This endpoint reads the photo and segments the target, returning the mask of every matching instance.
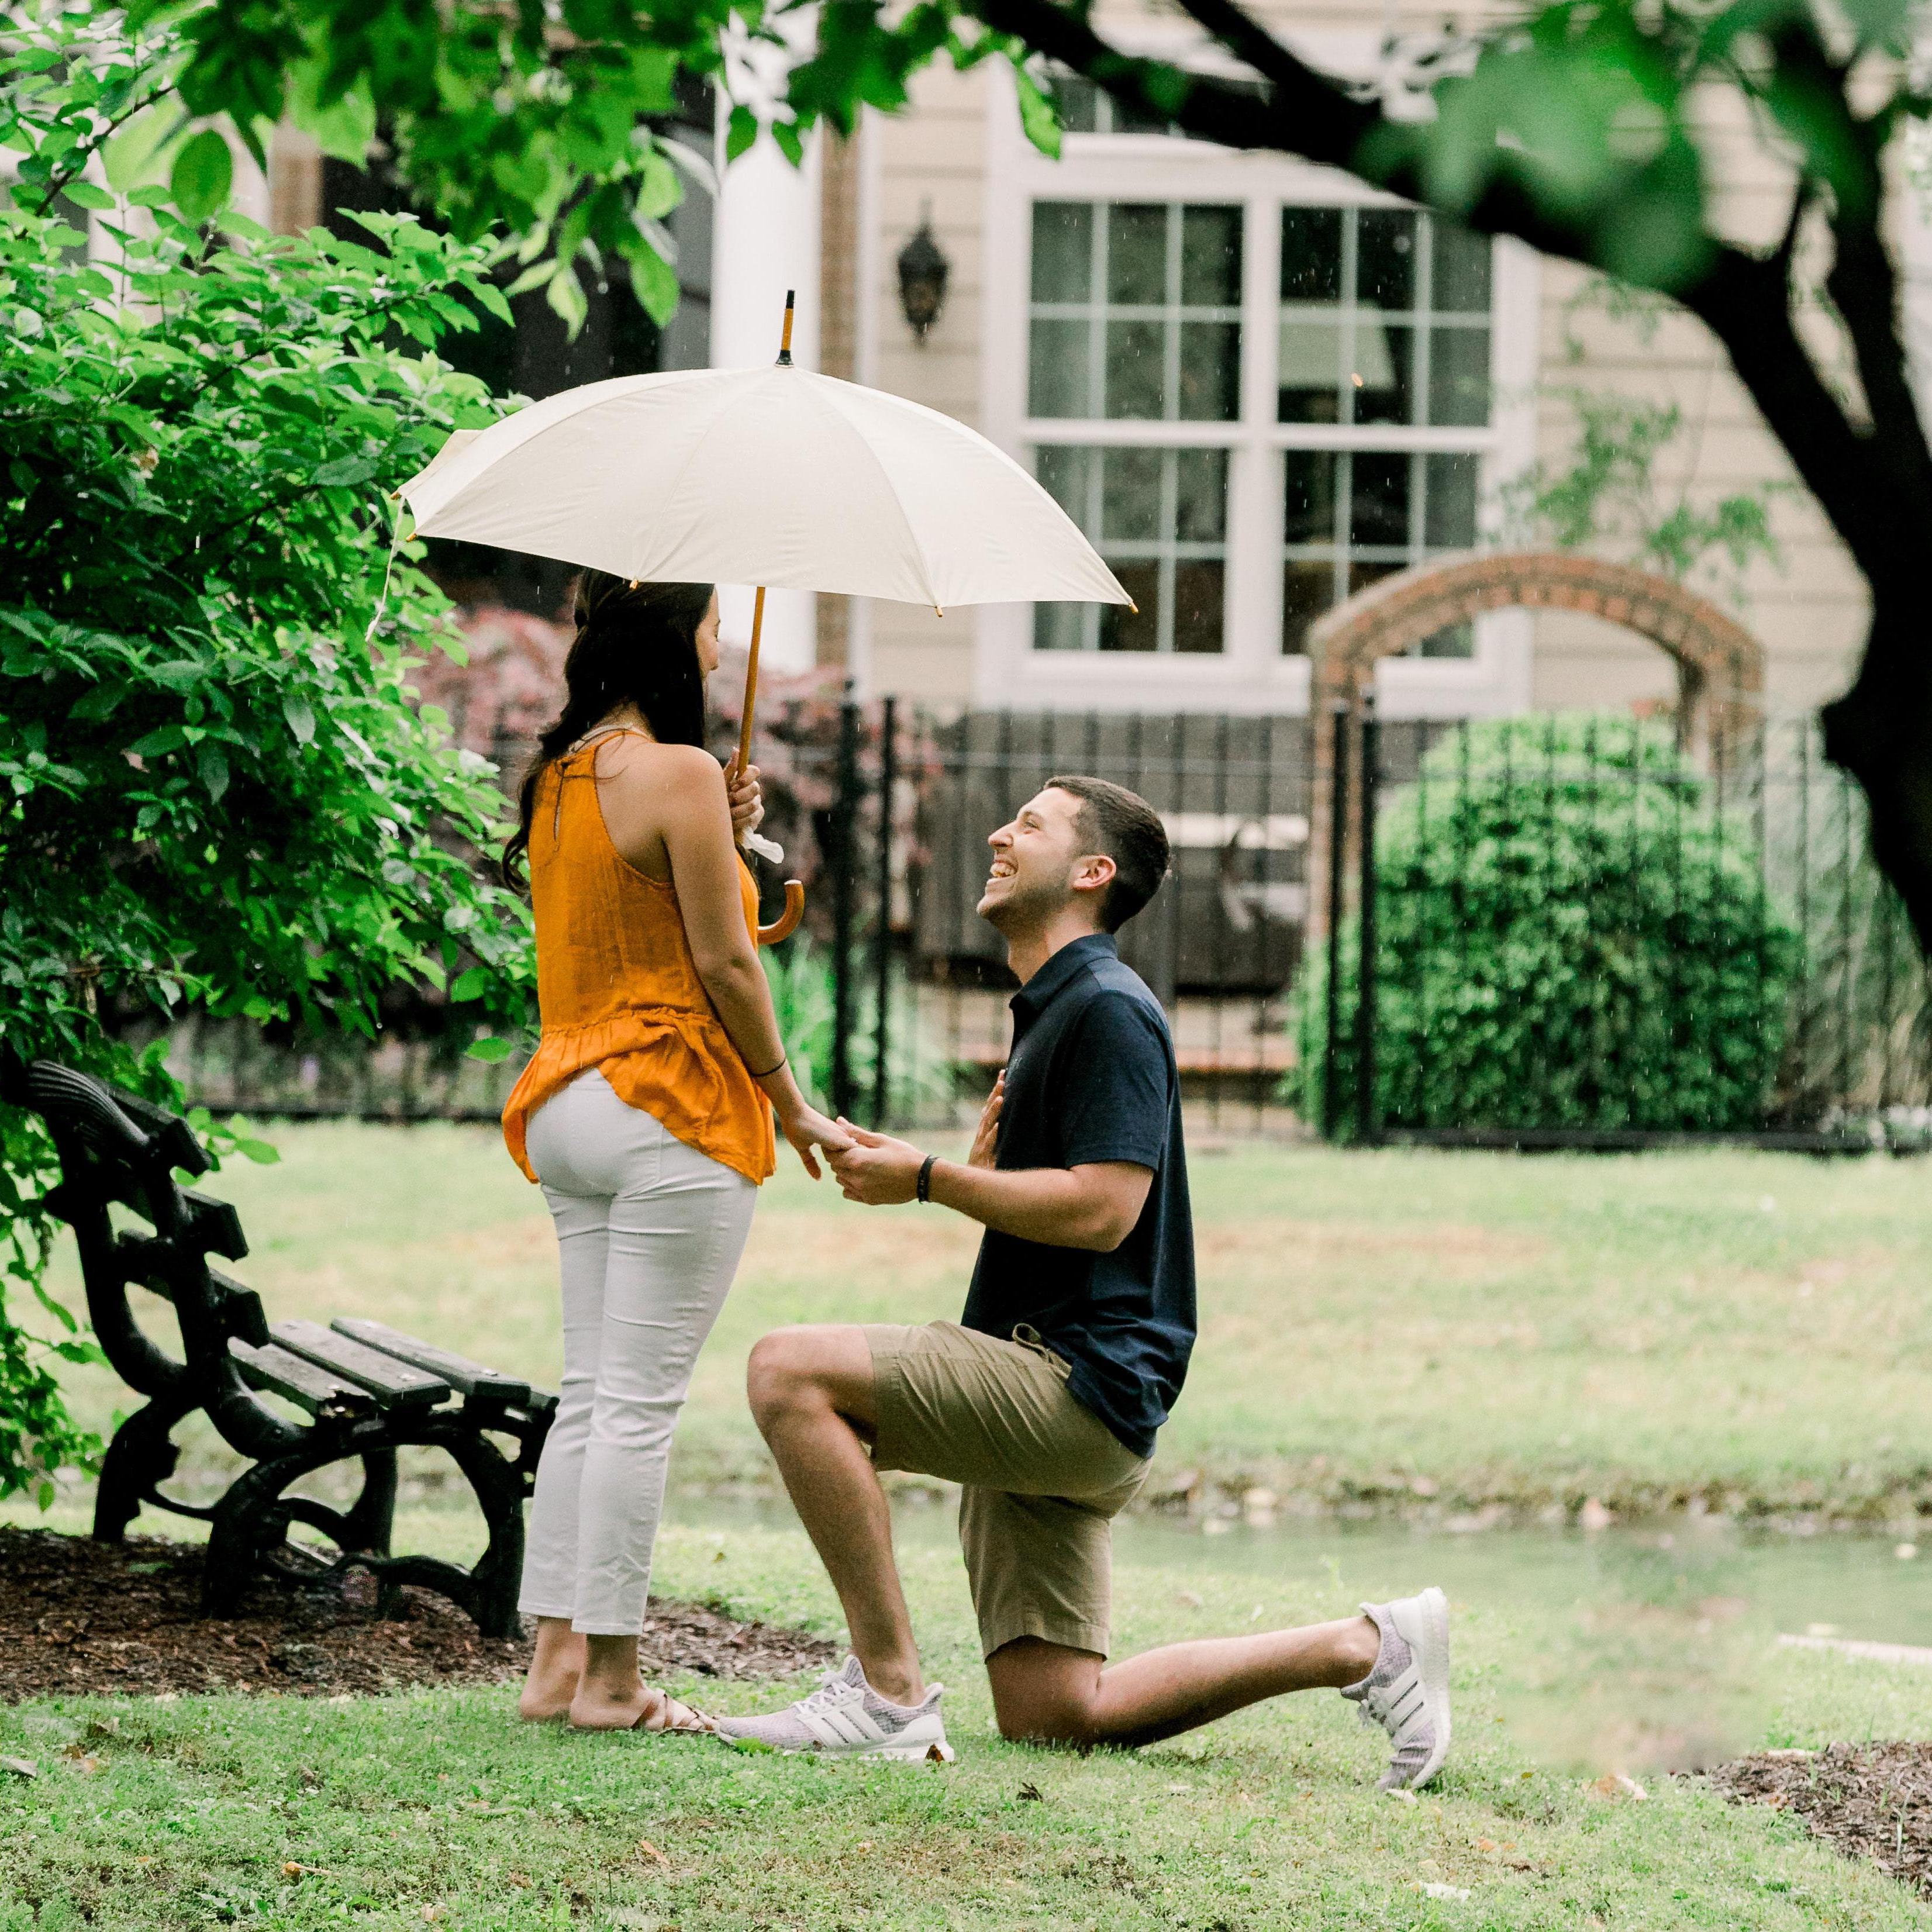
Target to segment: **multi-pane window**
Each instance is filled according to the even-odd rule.
[[[1277,418],[1282,423],[1484,427],[1490,422],[1490,245],[1486,241],[1414,209],[1292,206],[1282,209]]]
[[[1037,452],[1039,478],[1088,535],[1138,608],[1087,604],[1043,604],[1036,607],[1036,649],[1219,653],[1222,650],[1226,552],[1227,452],[1215,448],[1050,445]]]
[[[1040,605],[1033,638],[1036,650],[1220,653],[1232,647],[1300,654],[1317,616],[1381,577],[1477,544],[1485,464],[1492,448],[1491,244],[1429,214],[1406,208],[1211,200],[1117,201],[1054,198],[1032,203],[1025,430],[1039,477],[1098,548],[1139,608]],[[1281,242],[1278,286],[1244,274],[1250,218],[1264,221]],[[1467,625],[1428,640],[1420,656],[1471,656],[1474,635]],[[1229,531],[1252,531],[1254,550],[1230,554]],[[1272,630],[1270,578],[1281,587],[1280,630]],[[1093,132],[1117,127],[1089,98]],[[1263,550],[1263,508],[1280,549]]]
[[[1226,422],[1238,415],[1242,242],[1240,208],[1215,205],[1041,202],[1034,206],[1029,413],[1034,418]]]
[[[1480,459],[1472,454],[1293,449],[1284,452],[1283,650],[1302,651],[1310,623],[1335,604],[1378,580],[1436,555],[1468,550],[1475,543]],[[1467,656],[1471,647],[1468,626],[1460,626],[1426,641],[1423,656]]]

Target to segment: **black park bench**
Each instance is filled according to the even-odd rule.
[[[392,1609],[404,1583],[436,1591],[464,1608],[486,1636],[514,1637],[524,1538],[523,1508],[558,1398],[526,1382],[370,1320],[267,1322],[258,1296],[209,1260],[239,1261],[248,1251],[234,1207],[177,1183],[176,1169],[199,1178],[211,1163],[187,1122],[164,1109],[51,1062],[16,1063],[10,1094],[45,1120],[60,1160],[62,1178],[43,1204],[75,1231],[94,1335],[115,1370],[147,1401],[116,1431],[100,1473],[94,1536],[116,1543],[145,1504],[209,1522],[202,1605],[209,1616],[235,1615],[252,1580],[263,1572],[309,1585],[358,1566],[376,1576],[380,1614]],[[488,1527],[488,1548],[472,1569],[421,1556],[390,1553],[399,1449],[413,1445],[444,1450],[470,1484]],[[187,1503],[162,1492],[178,1460],[172,1432],[198,1410],[250,1466],[208,1507]],[[345,1511],[288,1491],[325,1466],[354,1459],[362,1465],[359,1496]],[[182,1343],[178,1360],[143,1332],[129,1294],[137,1284],[172,1304]],[[322,1533],[336,1553],[290,1540],[296,1523]],[[117,1205],[146,1224],[116,1229]],[[280,1397],[305,1418],[298,1421],[262,1397]]]

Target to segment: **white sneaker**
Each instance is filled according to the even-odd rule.
[[[841,1670],[826,1672],[820,1688],[784,1709],[766,1716],[717,1718],[716,1732],[728,1742],[790,1753],[815,1752],[828,1755],[950,1763],[956,1755],[946,1741],[938,1708],[944,1687],[934,1684],[917,1706],[898,1706],[884,1699],[870,1686],[856,1657],[848,1657]]]
[[[1432,1586],[1417,1595],[1382,1605],[1362,1605],[1381,1633],[1381,1646],[1376,1664],[1366,1678],[1342,1690],[1342,1696],[1360,1704],[1362,1721],[1381,1724],[1395,1747],[1390,1765],[1378,1783],[1382,1790],[1421,1787],[1435,1777],[1448,1756],[1451,1736],[1448,1606],[1443,1591]]]

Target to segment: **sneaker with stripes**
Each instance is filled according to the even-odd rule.
[[[1363,1604],[1363,1610],[1375,1623],[1382,1639],[1377,1660],[1366,1678],[1342,1690],[1342,1696],[1360,1703],[1362,1722],[1381,1724],[1394,1744],[1392,1759],[1378,1786],[1384,1790],[1421,1787],[1435,1777],[1448,1756],[1451,1737],[1448,1608],[1444,1592],[1432,1586],[1417,1595],[1380,1605]]]
[[[872,1688],[856,1656],[848,1657],[841,1670],[826,1672],[819,1689],[780,1712],[760,1717],[717,1718],[716,1732],[728,1742],[782,1751],[947,1763],[955,1760],[938,1708],[944,1688],[934,1684],[918,1706],[893,1705]]]

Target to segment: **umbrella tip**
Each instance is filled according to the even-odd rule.
[[[781,347],[777,362],[781,366],[790,366],[792,362],[791,346],[794,320],[795,290],[787,290],[784,314]]]

